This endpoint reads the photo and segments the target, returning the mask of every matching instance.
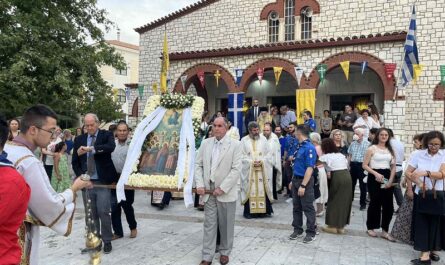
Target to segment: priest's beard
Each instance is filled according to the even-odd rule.
[[[251,139],[256,140],[260,139],[259,138],[259,134],[254,134],[250,133],[249,135]]]

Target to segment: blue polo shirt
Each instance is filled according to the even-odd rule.
[[[305,141],[296,147],[295,150],[292,154],[297,154],[293,157],[295,158],[293,168],[293,175],[299,178],[303,178],[305,174],[307,168],[310,167],[314,168],[316,164],[317,156],[316,150],[314,146],[309,140],[305,140]]]
[[[309,126],[314,133],[316,130],[316,124],[314,120],[314,119],[311,118],[307,120],[304,123],[304,124]]]
[[[292,156],[295,151],[295,149],[298,144],[298,140],[295,137],[288,135],[285,138],[285,142],[284,151],[287,151],[287,156]],[[284,152],[283,153],[284,155]]]
[[[286,147],[286,143],[287,141],[285,137],[281,136],[279,139],[281,150],[281,157],[285,156],[284,155],[285,147]]]

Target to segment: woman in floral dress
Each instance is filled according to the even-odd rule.
[[[67,189],[71,186],[71,179],[69,173],[68,163],[67,159],[66,152],[67,147],[65,142],[60,142],[55,146],[54,153],[54,159],[53,176],[57,176],[51,179],[51,184],[55,191],[59,193]]]

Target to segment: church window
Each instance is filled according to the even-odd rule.
[[[294,40],[295,36],[295,0],[286,0],[285,3],[285,41],[290,41]]]
[[[301,17],[301,39],[311,39],[312,37],[312,16],[308,16],[305,12],[302,12]]]
[[[118,102],[122,104],[126,102],[126,95],[125,90],[121,89],[118,90],[118,94],[117,96],[118,98]]]
[[[279,16],[277,12],[276,11],[272,11],[269,15],[268,21],[269,35],[269,42],[278,42],[279,36]]]

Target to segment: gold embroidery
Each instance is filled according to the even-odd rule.
[[[47,227],[50,228],[63,216],[63,215],[66,211],[66,207],[65,206],[61,214]]]
[[[21,250],[21,256],[20,265],[29,265],[30,263],[30,256],[31,255],[27,254],[26,243],[26,226],[24,222],[22,222],[18,232],[18,242],[20,246]]]
[[[32,216],[27,214],[25,217],[24,222],[31,223],[29,224],[40,226],[46,226],[45,224],[36,218],[32,217]]]
[[[17,168],[19,164],[19,163],[28,158],[33,157],[35,156],[31,155],[27,155],[23,157],[22,157],[15,162],[14,167],[14,168],[18,169]]]

